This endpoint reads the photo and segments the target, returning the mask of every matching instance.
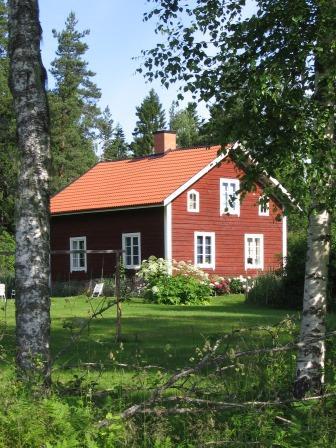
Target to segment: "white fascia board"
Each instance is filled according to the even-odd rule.
[[[169,270],[169,274],[173,273],[172,272],[172,203],[168,203],[164,208],[164,256],[165,258],[168,262]]]
[[[186,190],[206,174],[219,163],[228,156],[229,152],[231,148],[221,154],[202,169],[176,190],[167,197],[164,201],[165,206],[170,203],[178,196]],[[231,149],[236,149],[239,143],[235,143]]]

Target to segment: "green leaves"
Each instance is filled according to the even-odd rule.
[[[336,9],[335,2],[315,2],[304,0],[257,0],[252,10],[245,7],[247,2],[242,0],[179,2],[177,11],[170,8],[169,2],[156,0],[153,14],[159,21],[159,26],[169,21],[170,34],[154,48],[146,51],[145,76],[162,78],[166,82],[185,81],[178,98],[183,99],[183,92],[191,92],[197,99],[212,102],[212,121],[210,125],[222,144],[235,140],[241,140],[264,169],[273,172],[286,165],[290,166],[291,176],[286,181],[289,188],[302,204],[309,202],[309,190],[311,186],[321,192],[320,200],[332,207],[336,200],[335,189],[330,189],[328,179],[335,176],[331,155],[335,155],[335,145],[332,138],[326,139],[335,111],[336,60],[335,56],[336,40],[335,33]],[[308,167],[304,162],[308,157],[313,161]]]

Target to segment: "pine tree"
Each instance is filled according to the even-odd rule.
[[[134,132],[133,131],[134,140],[131,146],[134,156],[139,156],[151,154],[153,151],[154,144],[153,133],[165,127],[165,113],[159,100],[159,98],[154,89],[151,89],[148,95],[136,109],[136,114],[138,118]]]
[[[89,34],[89,30],[80,31],[76,30],[77,21],[74,13],[71,11],[65,23],[65,29],[60,32],[53,30],[53,35],[58,41],[58,47],[56,53],[56,57],[52,63],[51,74],[55,77],[56,85],[49,95],[51,111],[52,182],[52,192],[56,191],[84,172],[96,162],[95,145],[100,111],[96,104],[101,95],[99,90],[92,80],[95,74],[88,69],[88,64],[83,58],[88,48],[87,44],[82,40]]]
[[[2,227],[12,233],[14,229],[14,206],[18,167],[18,153],[16,139],[16,127],[12,95],[9,89],[8,83],[9,73],[9,60],[7,52],[8,40],[8,22],[7,9],[4,0],[0,0],[0,232]]]
[[[177,145],[181,147],[189,147],[197,145],[199,142],[199,120],[196,109],[196,105],[193,103],[188,103],[186,109],[176,110],[177,105],[174,101],[170,110],[170,129],[176,131],[177,135]]]
[[[113,120],[110,111],[109,107],[106,107],[103,113],[99,124],[101,144],[102,144],[102,155],[104,160],[117,160],[124,159],[128,157],[128,146],[126,142],[124,133],[122,128],[119,123],[114,127]]]

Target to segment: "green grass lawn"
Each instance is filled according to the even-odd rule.
[[[115,365],[115,361],[135,365],[154,364],[174,370],[189,364],[189,360],[195,353],[195,348],[203,346],[205,339],[213,339],[224,333],[237,328],[276,324],[289,314],[287,311],[252,307],[245,304],[243,295],[230,295],[212,298],[209,305],[189,306],[172,306],[143,303],[139,298],[123,304],[122,330],[124,341],[121,345],[114,342],[115,328],[115,306],[101,316],[92,321],[79,340],[70,346],[68,351],[55,363],[54,379],[70,379],[73,375],[83,372],[82,363],[102,363],[103,367],[90,369],[87,376],[105,387],[120,381],[121,375],[125,381],[135,372],[131,369],[122,369]],[[64,323],[72,323],[74,333],[89,315],[91,308],[89,301],[86,297],[75,297],[71,298],[52,298],[52,328],[51,343],[53,356],[71,341],[71,331]],[[8,301],[7,312],[7,327],[3,345],[13,353],[14,341],[14,301]],[[92,304],[95,307],[100,299],[93,299]]]
[[[108,414],[115,416],[137,402],[142,402],[151,396],[153,389],[163,385],[173,372],[185,366],[191,366],[204,356],[203,346],[226,334],[219,352],[225,356],[224,364],[212,365],[165,390],[162,403],[169,407],[171,395],[234,403],[250,401],[275,402],[292,399],[291,393],[296,366],[295,352],[259,353],[235,360],[229,355],[234,351],[276,346],[296,337],[298,329],[297,324],[274,327],[288,316],[299,317],[299,312],[246,305],[242,294],[211,298],[209,305],[189,306],[150,305],[137,298],[122,304],[123,315],[122,324],[123,343],[115,343],[115,306],[92,321],[79,340],[70,344],[69,349],[54,363],[53,380],[57,394],[51,398],[69,404],[72,414],[79,402],[86,406],[85,412],[92,412],[94,425]],[[247,446],[251,443],[259,447],[282,446],[306,446],[310,448],[334,446],[334,413],[328,413],[335,402],[331,401],[323,407],[316,402],[271,408],[239,408],[218,413],[210,412],[162,417],[138,416],[136,423],[125,427],[123,443],[109,446],[161,448],[206,446],[205,440],[229,440],[231,446]],[[52,299],[52,325],[51,344],[53,357],[71,341],[71,327],[74,334],[101,300],[82,297]],[[1,345],[6,349],[7,357],[1,361],[3,384],[16,387],[10,367],[14,365],[14,303],[9,301]],[[334,390],[336,346],[329,341],[327,349],[327,365],[326,374],[329,390]],[[13,405],[13,423],[23,403],[23,415],[27,418],[24,409],[31,403],[20,396],[19,408],[2,392],[6,402]],[[48,412],[61,418],[63,410],[53,405],[46,404]],[[298,434],[304,434],[308,427],[311,431],[305,440],[313,440],[311,445],[297,441]],[[1,445],[1,418],[0,414],[0,446],[38,446],[33,444],[17,444]],[[330,329],[335,327],[334,315],[330,314],[328,325]],[[165,369],[142,369],[146,365],[157,365]],[[290,426],[277,419],[279,415],[292,422]],[[193,444],[173,444],[177,441],[191,440]],[[65,414],[62,429],[70,418]],[[4,326],[5,317],[3,309],[0,315]],[[29,411],[33,413],[36,406],[33,402]],[[23,437],[30,431],[22,428]],[[35,424],[41,417],[35,415]],[[73,421],[78,425],[76,413]],[[280,440],[285,444],[272,444]],[[9,373],[6,383],[6,367]],[[27,426],[31,428],[29,415]]]

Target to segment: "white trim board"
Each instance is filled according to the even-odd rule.
[[[166,260],[168,260],[170,266],[172,262],[172,204],[170,203],[164,207],[164,256]],[[169,270],[171,274],[172,269],[171,266]]]
[[[287,258],[287,216],[283,216],[282,219],[282,252],[283,262],[283,266],[286,266]]]

